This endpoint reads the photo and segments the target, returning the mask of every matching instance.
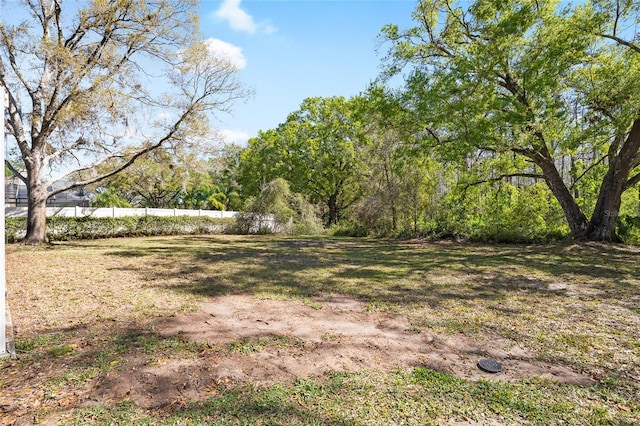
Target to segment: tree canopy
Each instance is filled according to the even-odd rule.
[[[310,97],[278,127],[260,131],[244,148],[233,147],[198,170],[173,158],[174,148],[206,139],[208,113],[228,110],[233,100],[245,95],[230,63],[210,55],[197,30],[192,0],[92,2],[82,7],[54,0],[28,1],[23,24],[0,26],[0,82],[10,93],[8,130],[19,154],[6,165],[25,180],[29,188],[29,242],[43,241],[43,215],[36,214],[52,194],[45,188],[63,177],[69,184],[56,186],[57,192],[106,180],[101,202],[206,208],[244,208],[257,213],[277,205],[287,219],[321,213],[325,226],[381,235],[456,235],[514,241],[572,236],[590,240],[619,241],[619,233],[640,233],[640,119],[640,42],[640,2],[636,0],[594,0],[573,5],[551,0],[423,0],[417,4],[410,29],[387,24],[381,31],[382,46],[388,48],[381,78],[355,97]],[[131,174],[116,175],[129,166]]]
[[[217,170],[213,160],[199,158],[198,153],[182,150],[167,150],[161,147],[138,158],[136,162],[121,172],[102,181],[94,187],[98,194],[94,206],[119,207],[123,202],[129,206],[137,207],[224,210],[234,195],[225,193],[224,180]],[[118,166],[108,164],[106,169],[112,169]]]
[[[210,113],[228,110],[234,100],[246,95],[237,78],[237,71],[227,59],[213,56],[200,36],[196,16],[197,1],[189,0],[159,0],[151,2],[136,0],[65,2],[61,0],[23,0],[20,13],[4,14],[0,27],[0,85],[7,90],[9,99],[7,129],[23,167],[17,168],[9,160],[6,165],[27,184],[29,211],[26,242],[36,244],[46,241],[44,208],[48,197],[69,189],[90,184],[115,174],[134,163],[137,158],[161,146],[170,146],[207,137]],[[46,191],[55,181],[68,182],[52,192]],[[8,16],[20,17],[21,22],[8,22]],[[108,170],[103,167],[106,163],[118,166]]]
[[[640,10],[638,1],[592,2],[561,9],[561,2],[540,0],[522,1],[479,0],[472,3],[443,0],[420,1],[414,13],[415,27],[404,30],[389,24],[382,32],[391,45],[386,64],[389,76],[404,71],[407,76],[407,92],[412,106],[419,115],[429,147],[448,159],[465,159],[481,179],[493,181],[516,176],[544,182],[560,204],[573,235],[598,240],[616,240],[616,220],[619,214],[622,194],[640,181],[640,93],[637,88],[640,72],[640,52],[633,33],[627,31],[639,22]],[[572,192],[595,173],[599,181],[595,204],[591,210]]]
[[[291,185],[291,190],[302,194],[315,203],[322,203],[325,210],[325,224],[330,225],[336,224],[342,212],[361,197],[360,183],[364,165],[362,157],[358,152],[366,142],[362,124],[358,117],[358,98],[347,100],[341,96],[330,98],[309,98],[304,100],[299,109],[288,116],[286,122],[277,128],[262,132],[257,137],[250,140],[246,149],[241,155],[240,181],[246,197],[256,195],[264,184],[279,177],[286,179]]]

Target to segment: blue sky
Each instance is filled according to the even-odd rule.
[[[380,30],[386,24],[392,23],[404,27],[411,26],[411,14],[416,4],[415,0],[202,0],[200,8],[200,21],[203,35],[231,57],[241,69],[241,80],[256,93],[245,102],[235,104],[232,115],[219,115],[213,125],[220,129],[229,142],[243,143],[259,131],[274,128],[285,121],[287,115],[297,109],[305,98],[316,96],[354,96],[366,88],[367,84],[378,76],[382,57],[386,51],[385,46],[376,52]]]

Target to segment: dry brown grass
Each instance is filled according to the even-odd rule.
[[[594,245],[500,246],[322,238],[310,239],[223,236],[213,237],[191,236],[104,240],[62,243],[49,247],[31,248],[15,245],[7,249],[7,282],[20,360],[0,362],[0,424],[20,418],[47,419],[76,413],[94,385],[135,356],[156,360],[166,357],[190,359],[211,348],[179,340],[159,341],[145,336],[167,318],[198,310],[199,303],[221,295],[251,295],[304,300],[309,306],[322,307],[323,300],[340,295],[365,302],[370,310],[408,317],[414,332],[430,332],[494,342],[502,349],[522,348],[536,360],[556,363],[591,377],[599,384],[587,394],[605,410],[604,419],[640,420],[640,341],[640,251],[634,247]],[[579,404],[585,396],[580,393],[572,403]]]

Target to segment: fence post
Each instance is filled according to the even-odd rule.
[[[0,225],[2,236],[0,244],[1,251],[0,268],[0,359],[9,356],[7,351],[6,332],[6,286],[5,263],[5,240],[6,236],[5,229],[5,216],[6,212],[5,207],[5,186],[3,181],[0,191],[0,195],[2,199],[2,215],[0,219]],[[3,165],[5,161],[4,121],[5,115],[5,90],[3,86],[0,89],[0,153]]]

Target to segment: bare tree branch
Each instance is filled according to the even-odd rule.
[[[640,183],[640,172],[635,175],[629,178],[626,183],[624,187],[625,190],[630,188],[639,183]]]
[[[475,186],[480,185],[485,183],[496,182],[500,181],[506,178],[517,177],[523,177],[535,179],[545,179],[545,176],[543,174],[531,173],[512,173],[508,174],[502,174],[498,176],[490,178],[480,180],[469,183],[464,184],[462,187],[465,189]]]
[[[640,46],[637,45],[631,42],[625,40],[615,35],[610,35],[602,33],[599,33],[595,35],[597,35],[605,38],[610,39],[620,44],[629,48],[638,53],[640,53]]]
[[[608,155],[604,155],[597,161],[593,163],[588,167],[579,175],[575,178],[573,182],[570,186],[570,189],[574,189],[572,188],[590,171],[594,168],[601,164],[602,162],[608,158]]]
[[[157,142],[149,145],[145,148],[137,151],[125,162],[111,171],[89,179],[73,182],[67,185],[62,186],[49,194],[51,196],[73,189],[95,183],[115,175],[133,164],[140,157],[160,147],[167,142],[174,138],[181,128],[183,123],[189,118],[196,106],[195,105],[183,113],[179,120],[176,121],[168,133]],[[77,174],[91,170],[95,170],[98,165],[119,156],[115,156],[105,157],[100,161],[91,165],[91,166],[75,170],[71,173]],[[65,178],[57,180],[60,181]]]
[[[26,177],[21,174],[19,170],[17,170],[11,162],[5,159],[5,166],[12,172],[14,176],[20,179],[26,186],[27,181]]]

